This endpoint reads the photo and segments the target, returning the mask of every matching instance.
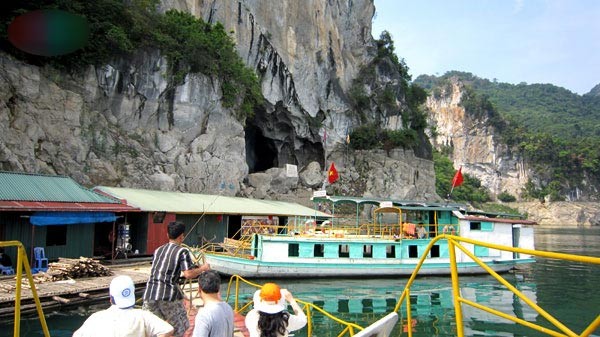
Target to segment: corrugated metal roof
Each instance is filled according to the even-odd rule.
[[[292,216],[305,216],[332,217],[330,215],[299,204],[280,201],[253,199],[215,195],[196,194],[177,192],[171,192],[113,187],[99,186],[94,189],[125,201],[131,206],[138,207],[143,211],[164,211],[174,213],[195,213],[220,214]]]
[[[70,178],[63,176],[58,176],[0,171],[0,200],[11,201],[74,202],[119,203],[119,201],[108,197],[103,196],[83,187]]]
[[[139,209],[125,204],[115,203],[92,203],[64,202],[16,201],[6,201],[0,200],[0,211],[97,211],[120,212],[132,212],[139,211]]]

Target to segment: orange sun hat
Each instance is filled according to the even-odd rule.
[[[285,300],[282,296],[280,287],[274,283],[265,283],[261,289],[256,291],[254,295],[254,308],[259,311],[270,314],[274,314],[286,310]]]
[[[281,290],[279,286],[277,284],[273,283],[265,283],[261,289],[260,293],[260,297],[263,301],[278,302],[281,298]]]

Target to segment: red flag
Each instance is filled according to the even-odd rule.
[[[332,184],[339,179],[339,175],[337,171],[333,162],[332,162],[328,171],[328,181],[331,185]]]
[[[452,188],[459,186],[463,183],[462,169],[462,165],[457,172],[456,172],[452,181]]]

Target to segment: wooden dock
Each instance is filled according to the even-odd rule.
[[[36,288],[43,310],[47,309],[59,307],[63,305],[71,305],[102,300],[108,300],[109,295],[108,290],[110,283],[115,276],[124,275],[130,276],[136,286],[136,292],[144,289],[150,273],[150,262],[135,265],[113,266],[109,267],[114,275],[108,276],[103,276],[42,283],[36,283]],[[16,279],[14,275],[9,276],[5,276],[0,279],[0,320],[11,319],[14,315],[14,309],[16,294]],[[26,277],[24,276],[21,289],[21,314],[36,313],[35,303]]]

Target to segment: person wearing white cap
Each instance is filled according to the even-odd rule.
[[[73,337],[170,337],[173,333],[173,327],[169,324],[150,312],[145,310],[134,308],[136,300],[134,283],[130,277],[122,275],[116,277],[111,281],[109,290],[111,306],[107,309],[95,313],[90,316],[78,330],[74,332]]]
[[[287,337],[290,331],[298,330],[304,327],[307,323],[307,318],[306,316],[290,292],[286,289],[281,289],[276,283],[265,283],[261,289],[255,292],[254,297],[254,308],[246,316],[245,323],[251,337]],[[292,308],[295,314],[291,314],[286,311],[286,300]]]

